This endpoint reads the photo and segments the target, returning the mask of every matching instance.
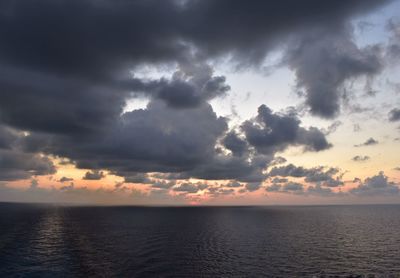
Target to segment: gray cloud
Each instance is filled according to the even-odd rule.
[[[23,146],[21,142],[25,137],[22,133],[8,127],[0,125],[0,181],[9,181],[29,178],[33,176],[52,174],[56,172],[56,168],[52,162],[48,157],[41,154],[33,153],[24,151]]]
[[[83,178],[85,180],[99,180],[103,178],[104,176],[105,178],[104,172],[95,170],[90,171],[86,172]]]
[[[156,181],[158,182],[154,182],[151,186],[154,188],[164,189],[168,189],[172,188],[175,184],[174,182],[170,181],[171,182],[161,181]]]
[[[388,181],[388,177],[383,174],[385,173],[381,172],[378,175],[365,179],[365,181],[359,184],[356,188],[351,189],[349,193],[362,196],[364,196],[387,195],[387,196],[396,195],[400,192],[398,184]]]
[[[283,177],[287,177],[304,178],[304,181],[308,183],[313,183],[324,186],[329,187],[335,187],[340,186],[344,184],[341,178],[342,175],[335,177],[339,172],[339,169],[335,168],[316,167],[312,168],[306,168],[299,166],[299,167],[292,164],[287,165],[279,167],[275,167],[270,170],[268,174],[269,177],[276,177],[278,176]],[[274,178],[272,181],[275,183],[280,182]]]
[[[256,191],[261,188],[261,183],[259,182],[250,182],[245,185],[245,189],[250,192]]]
[[[368,46],[364,48],[360,48],[354,43],[352,27],[348,24],[339,23],[328,27],[319,28],[319,27],[312,28],[304,34],[299,37],[295,36],[288,50],[286,58],[290,66],[296,73],[298,89],[305,89],[306,104],[310,107],[311,113],[326,118],[331,118],[337,115],[340,109],[340,101],[344,84],[345,81],[362,75],[373,76],[381,71],[383,64],[381,54],[381,50],[379,46]]]
[[[389,112],[389,121],[395,122],[396,121],[400,121],[400,109],[395,108],[393,109]]]
[[[326,139],[322,131],[314,127],[307,129],[300,127],[300,121],[295,114],[283,114],[273,113],[266,105],[261,105],[258,109],[258,116],[253,120],[244,122],[241,127],[249,144],[255,147],[258,152],[266,154],[271,154],[285,149],[291,145],[298,145],[303,146],[306,151],[319,151],[331,148],[331,145]]]
[[[372,137],[368,139],[365,142],[360,144],[354,145],[356,147],[368,146],[377,145],[379,142],[373,138]]]
[[[222,141],[222,143],[225,147],[226,148],[231,151],[233,155],[237,156],[241,156],[248,150],[248,146],[246,141],[238,136],[233,130],[226,135]]]
[[[173,190],[177,192],[192,193],[197,193],[198,191],[206,189],[208,186],[207,184],[197,183],[198,184],[188,183],[183,183],[178,186],[173,188]]]
[[[74,180],[75,179],[71,178],[63,176],[59,181],[59,182],[64,183],[65,182],[69,182]]]
[[[334,121],[325,131],[324,133],[327,135],[334,133],[341,125],[342,125],[344,124],[340,121]]]
[[[124,182],[127,183],[138,183],[147,184],[152,183],[151,179],[149,178],[147,174],[143,173],[136,173],[134,174],[130,174],[129,176],[125,176]]]
[[[307,102],[314,113],[325,117],[333,115],[337,109],[334,103],[338,87],[350,77],[376,73],[379,69],[376,48],[359,49],[353,43],[349,30],[332,26],[345,26],[355,16],[383,5],[387,1],[357,0],[329,3],[313,0],[299,2],[286,0],[277,2],[222,0],[186,1],[184,5],[175,0],[155,1],[113,1],[59,0],[18,1],[6,0],[0,3],[0,122],[0,180],[13,180],[54,173],[55,167],[46,155],[54,155],[72,162],[76,167],[91,170],[84,176],[89,179],[100,179],[102,169],[130,180],[148,182],[138,176],[147,172],[171,173],[183,177],[194,177],[208,179],[231,179],[251,183],[261,182],[265,176],[262,171],[273,158],[276,152],[293,145],[303,146],[307,151],[320,151],[331,147],[322,131],[316,128],[302,128],[296,115],[275,115],[265,106],[260,107],[257,119],[245,122],[240,130],[230,133],[226,119],[216,115],[208,101],[228,93],[229,87],[224,76],[215,76],[211,64],[218,59],[228,57],[242,69],[260,66],[269,52],[283,43],[295,41],[294,48],[287,51],[288,62],[297,74],[299,85],[307,89]],[[323,69],[332,72],[331,76],[320,76],[330,88],[318,91],[321,80],[310,80],[308,72],[321,61],[311,60],[310,67],[304,63],[308,55],[307,46],[318,54],[325,48],[332,53]],[[178,68],[171,78],[153,79],[138,78],[134,72],[143,65],[163,66],[176,64]],[[147,108],[123,113],[127,99],[143,95],[151,100]],[[305,32],[311,25],[327,32],[317,41],[310,40],[316,33]],[[215,148],[219,138],[230,154],[218,153]],[[345,45],[338,50],[329,45]],[[348,58],[347,52],[354,52],[353,58]],[[292,53],[299,53],[298,60]]]
[[[370,157],[368,156],[364,156],[356,155],[358,156],[354,156],[352,159],[353,161],[358,162],[364,162],[370,159]]]

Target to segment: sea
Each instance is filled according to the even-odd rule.
[[[0,277],[400,277],[400,205],[309,206],[221,207],[186,207],[82,206],[0,203]]]

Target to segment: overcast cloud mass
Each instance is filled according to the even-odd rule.
[[[389,89],[400,85],[397,66],[400,58],[399,20],[385,14],[381,19],[384,28],[376,35],[363,35],[355,23],[361,18],[371,16],[394,5],[391,1],[373,0],[325,1],[308,0],[304,1],[169,0],[159,1],[25,0],[0,2],[0,176],[1,201],[38,201],[160,203],[200,202],[205,199],[241,198],[247,194],[268,195],[273,194],[343,198],[380,195],[398,195],[400,174],[386,172],[400,164],[392,155],[398,145],[400,113],[399,91]],[[269,99],[248,100],[253,96],[233,85],[233,74],[262,76],[263,89],[274,90]],[[290,102],[284,101],[286,92],[269,85],[269,74],[287,70],[281,76],[290,95]],[[231,104],[240,98],[244,102],[234,104],[247,111],[238,113],[228,108],[218,109],[218,103]],[[376,121],[388,126],[384,131],[375,128]],[[347,180],[355,175],[362,177],[352,184]],[[146,75],[142,74],[145,68],[157,69]],[[142,108],[128,105],[145,102]],[[284,107],[275,104],[277,99],[285,103]],[[252,90],[253,83],[241,82]],[[381,147],[381,156],[372,152]],[[254,83],[254,91],[261,87]]]

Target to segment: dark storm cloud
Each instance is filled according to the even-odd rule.
[[[144,94],[152,94],[156,97],[163,100],[171,106],[177,108],[193,107],[198,106],[203,102],[225,94],[231,88],[224,82],[226,81],[224,76],[213,76],[213,70],[209,65],[194,63],[189,65],[180,65],[180,70],[175,72],[173,75],[172,80],[169,81],[161,79],[155,87],[155,84],[151,85],[143,86]]]
[[[357,187],[350,190],[350,193],[353,194],[363,196],[387,195],[390,196],[399,194],[400,190],[399,189],[398,184],[389,181],[387,176],[381,171],[378,175],[371,177],[367,178],[364,182],[360,182]]]
[[[368,156],[364,156],[356,155],[358,156],[354,156],[352,159],[353,161],[358,162],[363,162],[368,160],[371,158]]]
[[[217,141],[228,131],[227,120],[216,116],[207,101],[227,93],[229,86],[223,76],[215,76],[210,64],[215,59],[228,56],[242,67],[260,65],[267,54],[279,44],[295,37],[294,50],[290,49],[288,62],[296,72],[300,85],[307,88],[307,102],[315,114],[330,116],[338,109],[328,101],[335,101],[336,85],[353,76],[375,73],[379,69],[374,48],[359,49],[354,46],[346,29],[330,27],[345,25],[353,16],[383,5],[382,1],[358,0],[324,3],[320,1],[256,1],[246,2],[233,0],[173,1],[119,1],[59,0],[19,1],[6,0],[0,2],[0,121],[17,130],[12,132],[0,130],[0,146],[3,158],[2,179],[14,179],[55,172],[51,161],[38,153],[50,154],[69,159],[79,168],[91,169],[87,177],[97,177],[102,168],[127,179],[138,173],[151,172],[178,173],[186,177],[225,179],[237,179],[244,182],[260,182],[263,178],[262,169],[272,160],[275,152],[292,145],[304,146],[305,150],[320,151],[330,147],[322,131],[315,128],[306,129],[299,126],[300,122],[295,116],[274,114],[265,106],[259,109],[257,124],[263,124],[263,129],[247,121],[243,126],[246,139],[231,133],[221,142],[233,155],[217,154],[215,148]],[[307,56],[306,45],[318,53],[326,48],[334,53],[325,69],[332,72],[332,76],[321,76],[331,88],[317,92],[320,80],[310,80],[308,76],[309,66],[304,63]],[[179,67],[172,77],[152,80],[138,78],[133,74],[142,64],[164,65],[173,63]],[[127,99],[143,94],[151,99],[148,107],[122,114]],[[343,52],[354,51],[354,60],[335,50],[329,47],[329,33],[345,45]],[[314,25],[328,32],[319,42],[308,42],[310,33],[303,31]],[[17,135],[21,131],[28,131],[30,135],[23,137]],[[249,153],[249,145],[256,149],[256,153]],[[294,52],[299,52],[299,59],[294,59]],[[311,62],[311,68],[320,61]]]
[[[355,0],[329,4],[314,0],[300,2],[289,0],[276,2],[254,1],[244,3],[240,1],[186,1],[184,5],[178,1],[91,1],[60,1],[42,0],[33,2],[26,0],[16,2],[10,0],[1,2],[0,26],[1,90],[0,110],[2,120],[24,129],[57,132],[73,132],[96,128],[111,121],[120,114],[126,95],[120,84],[130,80],[129,71],[144,63],[155,63],[176,62],[189,65],[194,50],[199,60],[231,54],[238,63],[251,64],[261,63],[266,54],[283,39],[305,27],[316,25],[329,26],[349,20],[353,15],[371,10],[387,1],[367,1]],[[195,105],[199,100],[197,88],[175,80],[171,82],[162,82],[165,86],[158,89],[156,95],[174,106]],[[212,77],[201,88],[207,99],[224,92],[228,89],[222,77]],[[309,103],[320,114],[332,113],[331,108],[325,112],[315,107],[314,98],[310,97]],[[361,64],[346,71],[364,72]],[[330,98],[331,92],[322,91],[319,98]],[[301,72],[302,65],[295,68]],[[349,64],[345,58],[343,64]],[[324,108],[329,107],[322,102]]]
[[[47,157],[36,154],[24,153],[17,150],[0,150],[0,180],[4,181],[8,181],[28,178],[32,176],[52,174],[56,171],[55,167],[51,161]]]
[[[20,132],[6,126],[0,125],[0,181],[8,181],[29,178],[32,176],[52,174],[57,170],[49,158],[40,154],[24,152],[21,142],[25,136]]]
[[[368,139],[365,142],[360,144],[354,145],[356,147],[368,146],[377,145],[379,142],[373,138],[372,137]]]
[[[104,173],[102,171],[98,171],[95,170],[91,171],[86,172],[83,178],[85,180],[99,180],[103,178],[104,177],[105,177]]]
[[[400,121],[400,109],[395,108],[393,109],[389,112],[389,121],[395,122],[396,121]]]
[[[247,142],[243,139],[238,136],[233,130],[226,135],[222,141],[222,143],[225,147],[226,148],[231,151],[233,155],[242,156],[248,149]]]
[[[322,131],[314,127],[307,129],[300,127],[300,121],[295,114],[283,114],[273,113],[266,105],[261,105],[258,109],[258,115],[254,120],[244,122],[241,127],[245,135],[248,142],[257,149],[258,152],[266,154],[271,154],[278,151],[282,151],[291,145],[298,145],[303,146],[306,151],[319,151],[327,149],[331,147]]]

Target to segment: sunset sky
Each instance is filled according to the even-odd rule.
[[[400,1],[366,0],[328,1],[308,0],[304,1],[168,0],[158,1],[98,0],[4,0],[0,5],[0,201],[151,205],[244,205],[400,203]]]

